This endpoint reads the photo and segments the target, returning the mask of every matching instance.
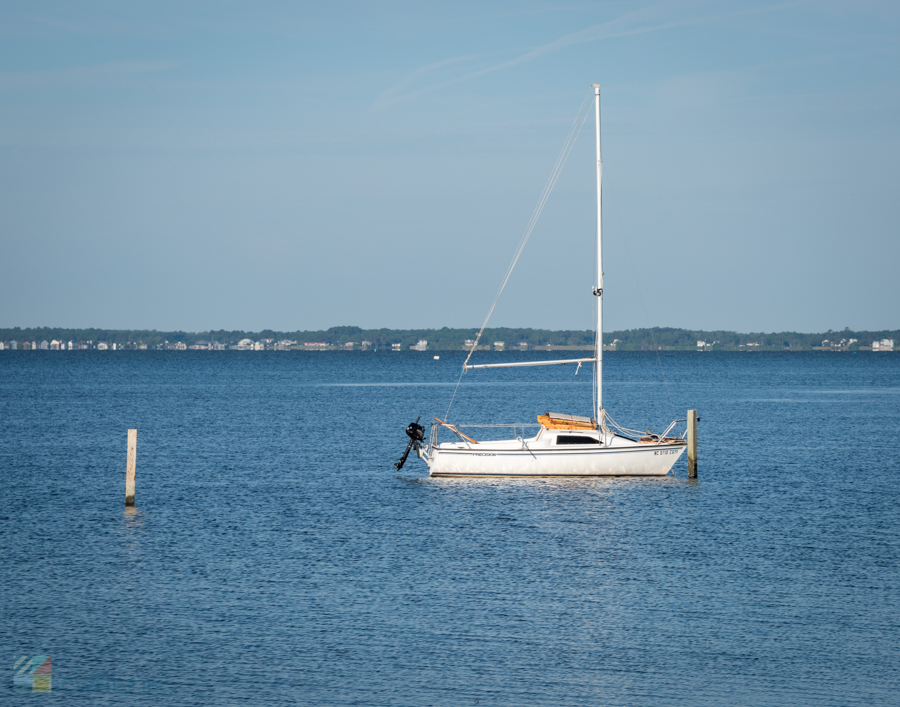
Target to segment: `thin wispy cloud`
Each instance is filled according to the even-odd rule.
[[[475,54],[453,58],[429,64],[419,68],[399,83],[382,93],[376,100],[376,104],[390,104],[404,97],[416,93],[409,91],[410,87],[420,78],[436,71],[454,65],[475,59]]]
[[[734,9],[727,12],[700,12],[709,9],[711,2],[664,2],[627,13],[615,19],[573,32],[507,60],[482,67],[443,81],[433,82],[425,86],[414,88],[417,83],[433,75],[439,69],[473,60],[477,55],[458,57],[430,64],[419,68],[399,83],[380,94],[375,102],[375,107],[383,107],[411,99],[423,94],[518,66],[577,45],[619,37],[630,36],[764,12],[798,4],[791,2],[762,7]]]

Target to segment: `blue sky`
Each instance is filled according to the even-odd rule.
[[[673,2],[241,3],[5,2],[0,8],[0,326],[92,326],[116,328],[294,330],[353,324],[365,327],[480,326],[590,83],[603,84],[605,321],[608,329],[661,326],[768,331],[899,328],[900,198],[900,4],[885,2]],[[579,140],[492,320],[493,325],[592,328],[593,134],[588,126]]]

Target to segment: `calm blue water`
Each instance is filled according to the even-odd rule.
[[[700,410],[700,478],[688,481],[684,461],[664,480],[428,480],[424,464],[413,457],[399,474],[391,465],[405,448],[404,426],[417,417],[444,416],[462,354],[301,352],[5,352],[0,353],[0,636],[7,655],[52,654],[54,690],[50,695],[14,694],[10,664],[0,686],[2,704],[131,705],[882,705],[897,704],[900,690],[900,453],[900,356],[893,354],[663,354],[668,393],[655,354],[607,353],[605,403],[619,423],[658,429],[690,407]],[[550,367],[468,374],[450,414],[455,421],[530,421],[545,409],[590,414],[590,370]],[[137,510],[123,508],[126,431],[138,427]]]

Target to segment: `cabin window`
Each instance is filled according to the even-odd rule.
[[[599,444],[599,440],[595,439],[595,438],[583,435],[558,435],[556,443],[558,445],[570,445],[593,444]]]

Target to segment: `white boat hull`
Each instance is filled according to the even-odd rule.
[[[460,476],[479,476],[554,477],[558,476],[579,477],[606,476],[666,476],[686,448],[686,444],[638,444],[597,448],[511,449],[486,444],[473,448],[459,448],[455,445],[437,445],[430,448],[424,458],[429,466],[430,475],[437,477]]]

